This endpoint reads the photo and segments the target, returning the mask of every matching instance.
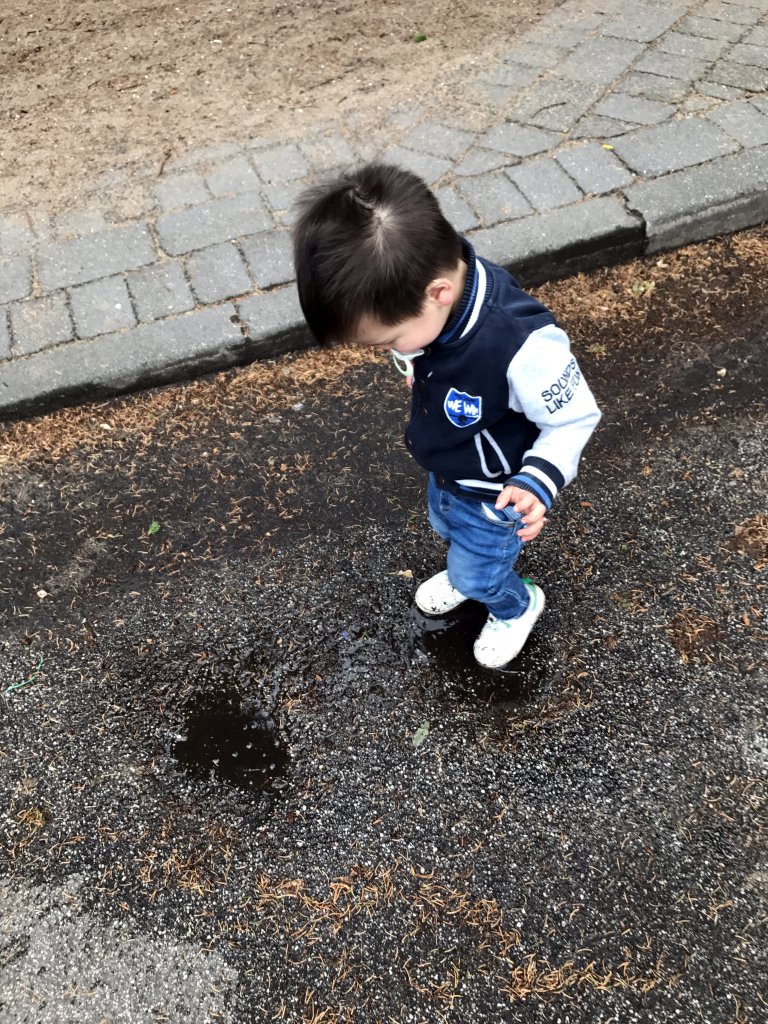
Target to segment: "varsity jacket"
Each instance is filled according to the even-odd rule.
[[[580,456],[601,415],[571,351],[568,338],[548,309],[523,291],[505,269],[475,256],[472,246],[464,239],[464,257],[468,268],[460,305],[439,337],[411,361],[414,373],[411,416],[405,437],[407,446],[420,465],[437,476],[439,485],[478,500],[492,501],[508,483],[535,494],[549,509],[558,491],[575,477]]]

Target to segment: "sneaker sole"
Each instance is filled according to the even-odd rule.
[[[523,642],[516,652],[508,658],[502,662],[481,660],[476,651],[473,652],[477,663],[482,667],[490,669],[498,669],[503,668],[518,657],[527,643],[531,633],[546,606],[546,601],[544,593],[538,586],[534,585],[536,593],[537,605],[533,612],[533,616],[529,630]]]

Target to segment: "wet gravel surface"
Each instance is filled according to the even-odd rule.
[[[415,583],[443,566],[444,551],[426,525],[422,477],[401,446],[404,393],[389,366],[353,361],[342,372],[310,374],[314,353],[286,359],[271,368],[291,385],[258,390],[258,369],[175,390],[161,415],[145,396],[93,407],[89,440],[51,458],[49,437],[69,415],[33,426],[47,439],[22,457],[11,447],[2,469],[0,775],[3,843],[0,882],[0,1016],[5,1024],[132,1022],[498,1022],[756,1024],[768,1015],[766,816],[765,502],[767,298],[745,250],[708,246],[662,265],[592,275],[580,288],[615,293],[622,307],[587,325],[551,287],[606,416],[577,482],[565,491],[544,535],[526,551],[524,568],[547,592],[548,607],[522,657],[504,673],[483,672],[470,658],[483,610],[471,604],[444,622],[427,621],[411,607]],[[635,288],[626,313],[626,283],[654,273],[656,290]]]

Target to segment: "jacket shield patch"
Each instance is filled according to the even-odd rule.
[[[471,426],[475,424],[480,420],[482,413],[482,399],[478,396],[472,396],[451,387],[444,401],[444,410],[449,420],[456,426],[460,428]]]

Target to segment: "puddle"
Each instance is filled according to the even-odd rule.
[[[473,645],[487,618],[487,610],[479,603],[469,601],[445,617],[439,618],[424,616],[415,605],[410,610],[411,627],[415,642],[427,656],[432,667],[451,679],[451,692],[458,698],[486,703],[503,704],[509,702],[523,703],[534,696],[546,677],[546,662],[538,651],[535,631],[519,656],[502,669],[485,669],[474,660]]]
[[[191,705],[183,732],[173,746],[172,755],[193,774],[210,779],[216,779],[250,792],[281,788],[279,784],[287,769],[289,761],[288,753],[278,738],[274,722],[264,713],[245,713],[238,698],[226,694],[208,693]]]

